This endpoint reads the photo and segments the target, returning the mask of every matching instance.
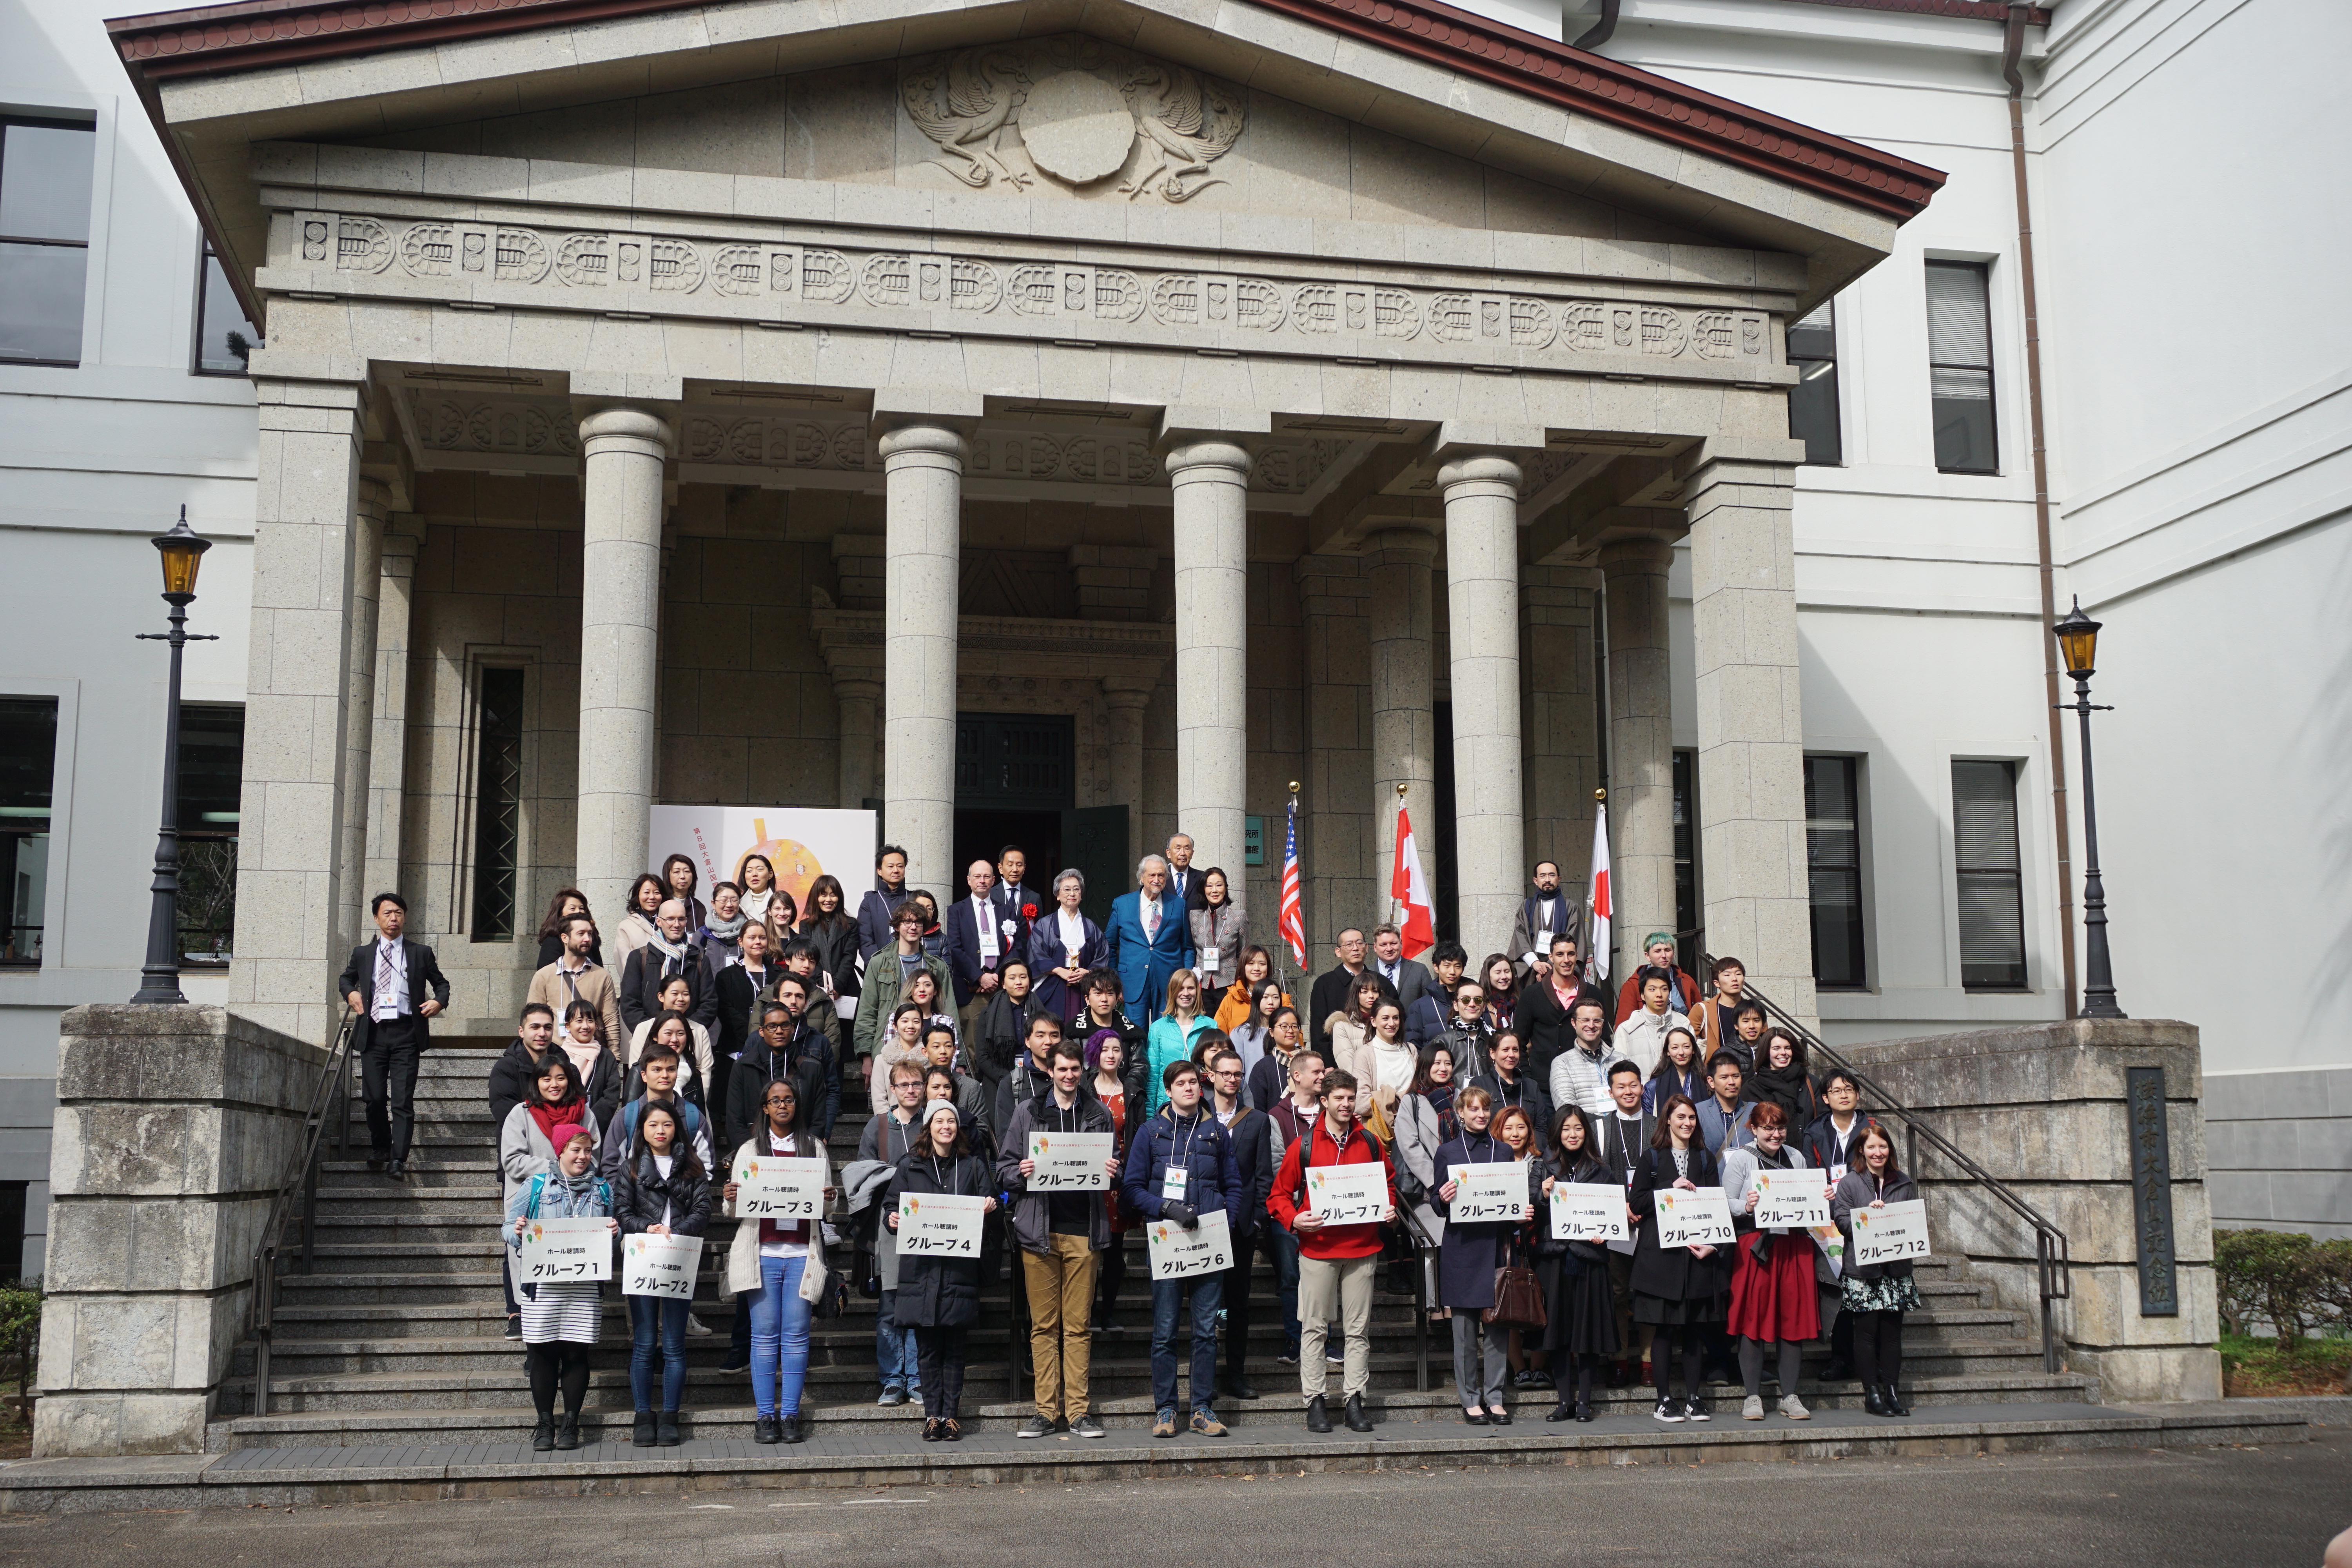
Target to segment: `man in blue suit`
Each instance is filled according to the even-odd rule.
[[[1139,866],[1139,890],[1115,899],[1110,919],[1104,929],[1108,949],[1107,964],[1118,973],[1129,1017],[1146,1029],[1164,1006],[1168,980],[1180,969],[1190,969],[1196,959],[1184,902],[1167,893],[1168,862],[1157,854],[1145,857]]]

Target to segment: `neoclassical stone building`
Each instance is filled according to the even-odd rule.
[[[468,0],[352,8],[266,2],[112,23],[117,44],[268,343],[251,359],[261,430],[233,1006],[297,1034],[322,1032],[331,977],[374,888],[401,886],[460,982],[460,1017],[508,1012],[548,892],[575,879],[604,912],[646,861],[651,802],[879,806],[919,886],[956,889],[958,848],[1024,822],[1110,896],[1136,851],[1181,825],[1207,863],[1243,867],[1247,818],[1266,828],[1251,890],[1267,933],[1287,785],[1298,780],[1310,937],[1378,915],[1401,784],[1473,953],[1501,945],[1533,858],[1584,875],[1595,784],[1612,780],[1621,932],[1675,923],[1665,602],[1671,542],[1691,546],[1705,931],[1774,996],[1812,1013],[1798,673],[1785,326],[1875,263],[1941,181],[1936,172],[1574,50],[1415,0],[817,5],[808,0]]]

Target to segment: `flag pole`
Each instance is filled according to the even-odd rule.
[[[1602,990],[1605,998],[1614,965],[1604,965],[1599,944],[1593,942],[1595,904],[1592,895],[1594,882],[1590,865],[1588,870],[1584,924],[1587,970],[1589,974]],[[1605,804],[1607,794],[1605,787],[1596,787],[1593,793],[1598,818],[1605,835]],[[1611,939],[1613,943],[1615,935],[1612,920]],[[1613,854],[1610,858],[1613,874]]]
[[[1389,922],[1402,925],[1405,916],[1404,901],[1396,895],[1397,876],[1393,852],[1391,875]],[[1400,780],[1395,786],[1399,812],[1403,809],[1408,790],[1408,783]],[[1395,822],[1392,816],[1389,837],[1393,846],[1395,839]]]

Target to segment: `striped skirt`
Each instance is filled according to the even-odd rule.
[[[520,1300],[522,1338],[525,1343],[535,1344],[560,1341],[576,1344],[593,1344],[599,1336],[603,1316],[600,1284],[593,1281],[564,1281],[524,1286],[530,1293]]]

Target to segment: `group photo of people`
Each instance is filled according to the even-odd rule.
[[[985,1299],[1011,1301],[1010,1352],[1034,1390],[1019,1437],[1105,1436],[1089,1374],[1099,1346],[1148,1341],[1152,1436],[1224,1436],[1237,1405],[1259,1420],[1290,1398],[1309,1432],[1376,1430],[1375,1301],[1409,1304],[1450,1347],[1461,1421],[1472,1426],[1594,1422],[1599,1390],[1635,1390],[1657,1424],[1805,1420],[1803,1352],[1825,1341],[1824,1381],[1859,1383],[1870,1415],[1903,1418],[1902,1323],[1921,1303],[1908,1261],[1853,1262],[1853,1215],[1919,1195],[1852,1074],[1812,1068],[1802,1032],[1775,1021],[1728,954],[1688,973],[1671,931],[1648,933],[1635,971],[1610,988],[1557,864],[1538,863],[1505,952],[1408,940],[1396,922],[1339,931],[1328,971],[1308,974],[1297,940],[1255,941],[1236,876],[1199,864],[1181,833],[1094,920],[1079,869],[1037,878],[1019,845],[970,863],[951,896],[908,886],[905,850],[883,844],[868,887],[818,876],[798,903],[759,853],[709,887],[685,853],[637,879],[616,913],[566,888],[551,900],[517,1032],[482,1086],[497,1134],[507,1338],[521,1347],[541,1449],[574,1449],[611,1295],[625,1302],[635,1445],[681,1443],[689,1341],[727,1336],[722,1373],[748,1381],[756,1442],[795,1445],[811,1436],[812,1331],[872,1303],[871,1402],[920,1408],[922,1439],[953,1444],[971,1429],[966,1376]],[[339,986],[354,1016],[373,1166],[406,1175],[419,1051],[449,992],[429,949],[405,939],[403,899],[383,891]],[[537,1262],[552,1237],[682,1259],[667,1285]],[[1774,1172],[1818,1171],[1827,1223],[1764,1223]],[[1695,1240],[1680,1216],[1718,1193],[1727,1225]],[[1281,1332],[1255,1339],[1254,1279],[1268,1279]],[[1572,1197],[1588,1221],[1554,1223]]]

